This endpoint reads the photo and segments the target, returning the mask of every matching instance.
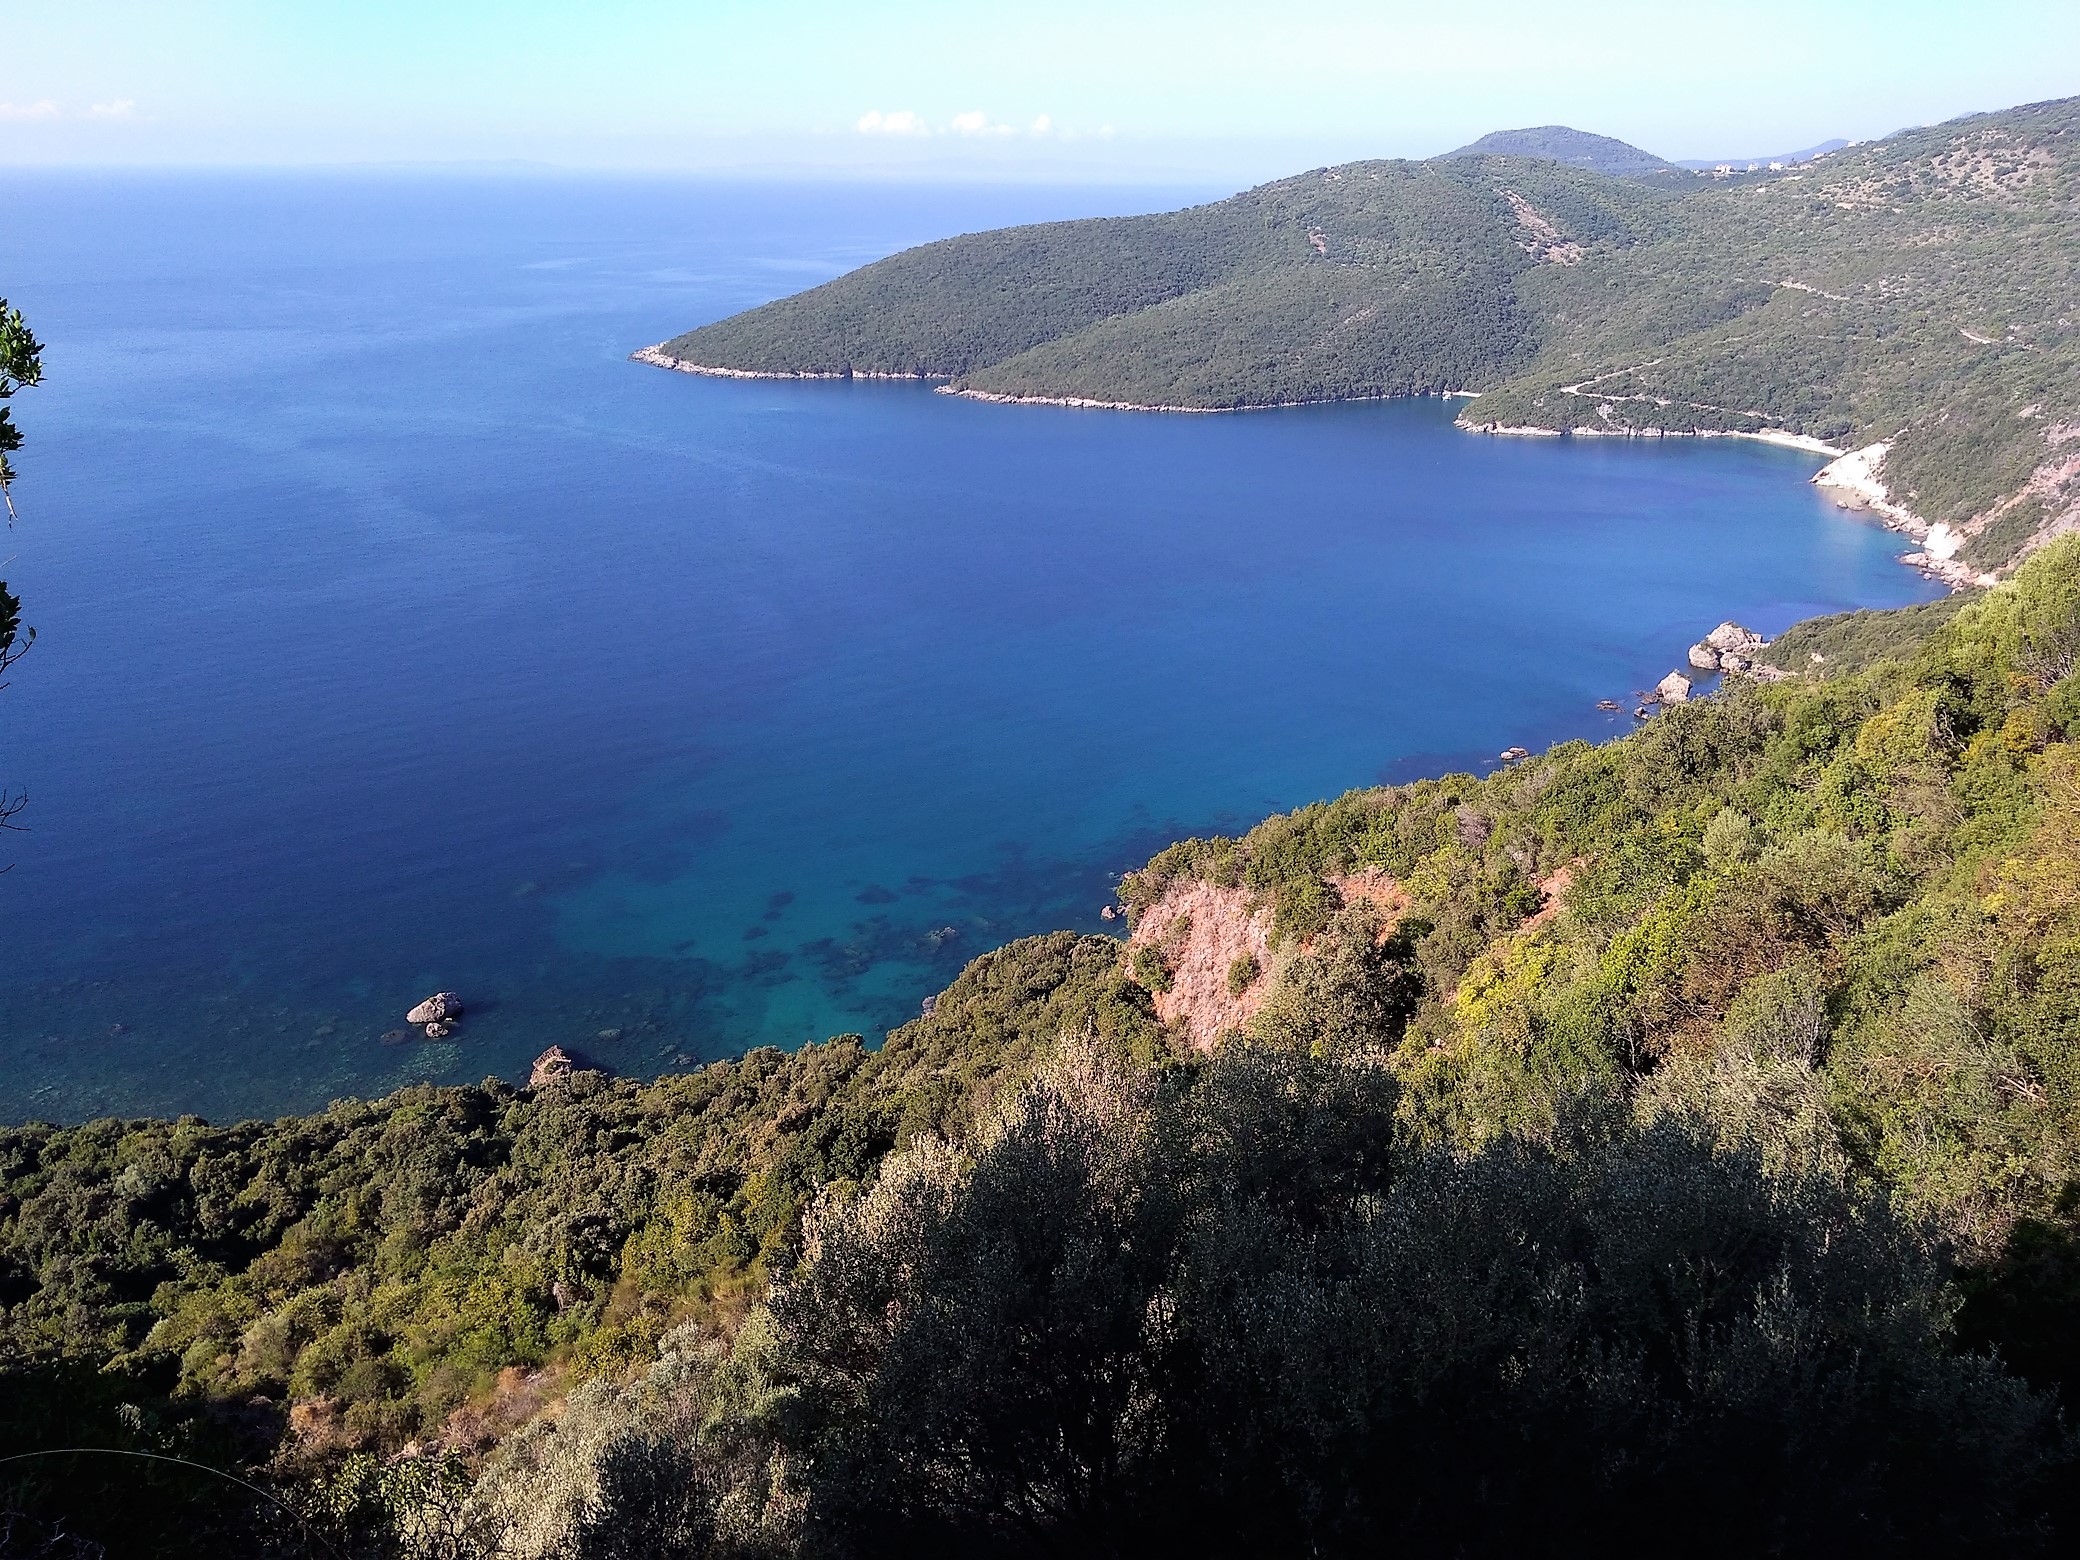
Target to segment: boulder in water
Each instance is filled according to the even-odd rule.
[[[1691,680],[1678,671],[1673,671],[1656,684],[1655,693],[1664,704],[1682,703],[1687,701],[1692,685]]]
[[[449,1024],[459,1019],[463,1013],[463,1001],[456,992],[443,991],[436,993],[415,1006],[406,1014],[406,1023],[413,1025]]]

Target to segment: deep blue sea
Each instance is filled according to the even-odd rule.
[[[29,790],[28,832],[0,837],[0,1120],[130,1113],[273,1114],[418,1080],[517,1076],[553,1041],[636,1075],[850,1030],[878,1039],[979,951],[1056,926],[1098,930],[1113,878],[1167,842],[1381,780],[1490,764],[1497,749],[1617,730],[1595,704],[1649,685],[1726,616],[1772,632],[1809,613],[1927,598],[1892,537],[1817,498],[1811,457],[1754,443],[1525,441],[1462,435],[1438,400],[1192,417],[979,405],[906,384],[712,381],[629,364],[628,351],[923,239],[1015,221],[1165,207],[1205,191],[707,185],[663,180],[368,173],[289,176],[6,175],[0,285],[45,339],[48,383],[13,403],[28,435],[5,571],[42,636],[0,697],[0,783]],[[454,1041],[397,1039],[406,1007],[445,986],[472,1004]]]

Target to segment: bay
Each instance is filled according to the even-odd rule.
[[[1894,561],[1900,540],[1827,504],[1807,484],[1816,458],[1751,442],[1506,440],[1460,434],[1438,400],[1183,417],[978,405],[910,384],[702,380],[627,363],[628,351],[920,240],[1007,222],[1167,207],[1206,191],[715,184],[654,179],[376,172],[311,175],[8,175],[0,285],[45,338],[48,383],[15,403],[29,436],[6,572],[42,637],[0,698],[0,781],[30,791],[29,831],[1,838],[0,1119],[274,1114],[415,1081],[515,1077],[551,1042],[637,1075],[851,1030],[877,1040],[981,950],[1058,926],[1098,932],[1114,878],[1165,843],[1382,780],[1491,765],[1496,750],[1622,730],[1596,703],[1650,685],[1723,617],[1773,632],[1810,613],[1927,599],[1936,590]],[[400,1038],[404,1009],[439,986],[463,991],[472,1011],[452,1043]]]

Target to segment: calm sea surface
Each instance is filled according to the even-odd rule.
[[[1816,499],[1810,457],[1748,443],[1515,441],[1461,435],[1436,400],[1199,417],[980,406],[903,384],[717,382],[628,364],[628,351],[922,239],[1014,221],[1163,207],[1191,191],[762,187],[524,177],[7,177],[0,285],[46,340],[48,385],[15,402],[30,437],[6,571],[42,637],[0,698],[0,782],[30,791],[29,832],[0,837],[0,1120],[134,1113],[272,1114],[421,1079],[516,1076],[552,1041],[636,1075],[853,1030],[877,1039],[983,949],[1043,928],[1097,929],[1113,876],[1179,834],[1225,828],[1378,779],[1486,765],[1497,749],[1616,730],[1594,704],[1650,684],[1724,616],[1773,632],[1804,614],[1926,598],[1894,539]],[[455,1042],[396,1039],[405,1007],[444,986],[473,1004]]]

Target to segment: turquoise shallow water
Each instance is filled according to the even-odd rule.
[[[852,1029],[877,1038],[981,949],[1057,925],[1097,930],[1112,876],[1180,833],[1225,828],[1353,786],[1486,762],[1499,748],[1617,730],[1594,703],[1650,684],[1724,616],[1772,631],[1813,612],[1924,599],[1932,589],[1893,561],[1898,541],[1816,498],[1810,457],[1750,443],[1521,441],[1461,435],[1435,400],[1191,417],[982,406],[903,384],[717,382],[628,364],[628,350],[926,237],[1010,221],[1175,203],[1151,191],[707,187],[645,180],[13,177],[0,283],[46,337],[50,384],[16,403],[31,436],[9,572],[43,638],[0,699],[0,779],[31,791],[30,831],[4,841],[0,1118],[111,1112],[276,1113],[416,1079],[516,1075],[551,1041],[636,1073]],[[464,991],[473,1012],[452,1044],[395,1039],[403,1009],[437,985]]]

